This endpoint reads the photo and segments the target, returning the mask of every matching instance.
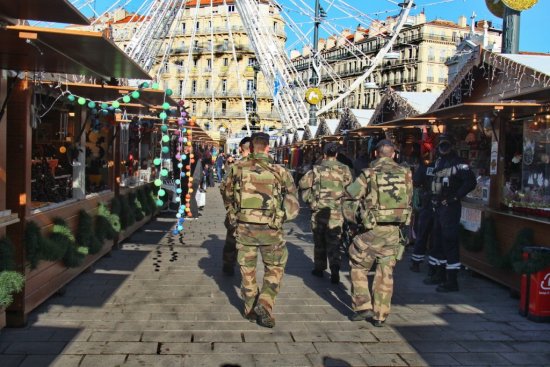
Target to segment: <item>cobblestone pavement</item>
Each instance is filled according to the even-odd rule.
[[[290,256],[280,295],[275,306],[277,324],[274,329],[264,329],[240,317],[239,276],[229,278],[221,274],[222,245],[225,237],[224,214],[217,188],[207,192],[207,206],[199,219],[187,222],[183,238],[168,233],[175,220],[172,214],[163,215],[147,225],[108,257],[101,259],[94,267],[71,282],[63,295],[53,297],[31,314],[28,328],[0,330],[0,367],[80,366],[84,367],[139,366],[220,366],[224,364],[265,367],[274,366],[496,366],[504,365],[550,366],[550,325],[533,323],[518,315],[517,300],[510,298],[507,290],[482,278],[461,274],[461,293],[439,294],[421,282],[424,274],[410,273],[407,260],[400,262],[396,270],[393,309],[385,328],[376,328],[366,322],[350,322],[350,285],[348,269],[344,269],[341,285],[330,285],[328,274],[322,279],[312,277],[312,240],[306,211],[286,228]]]

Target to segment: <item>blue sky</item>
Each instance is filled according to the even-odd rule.
[[[428,20],[432,20],[437,18],[450,20],[456,22],[459,16],[463,15],[469,18],[473,11],[477,14],[476,20],[486,19],[491,21],[501,29],[502,20],[491,14],[485,4],[485,0],[416,0],[417,5],[412,14],[417,14],[424,9]],[[535,7],[521,13],[521,20],[520,51],[550,52],[550,41],[543,35],[550,30],[549,24],[550,0],[539,0]],[[388,15],[395,15],[397,6],[389,0],[346,0],[347,3],[374,17],[384,18]],[[110,0],[96,0],[96,10],[99,12],[106,9],[114,1]],[[358,22],[353,19],[342,19],[337,22],[342,27],[347,26],[354,29]],[[279,0],[280,4],[287,5],[287,9],[296,9],[295,4],[299,4],[302,0]],[[309,23],[304,21],[299,14],[292,12],[294,18],[305,28],[310,28]],[[321,0],[321,4],[329,13],[329,17],[341,17],[341,13],[337,14],[329,9],[325,0]],[[131,0],[130,9],[134,9],[144,0]],[[313,8],[314,0],[303,0]],[[388,13],[373,14],[389,10]],[[289,34],[289,40],[295,38]],[[88,16],[90,12],[84,11]]]

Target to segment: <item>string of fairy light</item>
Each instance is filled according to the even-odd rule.
[[[160,133],[158,156],[152,161],[159,175],[153,182],[156,189],[155,201],[158,207],[163,207],[166,194],[163,184],[167,181],[170,172],[164,165],[164,156],[170,153],[170,143],[172,139],[171,132],[177,139],[176,152],[175,156],[180,175],[174,181],[176,188],[176,194],[175,201],[180,204],[176,214],[177,222],[172,232],[177,235],[183,231],[183,226],[186,217],[191,217],[190,202],[193,191],[193,178],[191,172],[191,167],[195,162],[192,143],[192,131],[190,127],[194,125],[195,118],[189,116],[186,110],[185,101],[181,100],[178,104],[179,112],[176,129],[170,129],[168,122],[169,113],[173,106],[166,99],[174,93],[171,89],[166,89],[163,96],[162,111],[158,116],[161,122],[159,129]],[[141,97],[140,91],[150,87],[155,90],[159,90],[159,84],[144,82],[137,89],[111,101],[96,101],[73,93],[68,90],[63,91],[58,98],[65,96],[69,102],[88,107],[92,115],[115,113],[121,112],[121,102],[128,103]],[[187,177],[187,193],[184,201],[180,200]],[[189,164],[184,166],[184,162],[189,158]]]

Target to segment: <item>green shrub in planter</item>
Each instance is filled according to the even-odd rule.
[[[0,272],[9,270],[13,270],[15,267],[14,258],[14,253],[13,246],[10,240],[6,237],[0,239]]]
[[[156,204],[156,199],[155,194],[153,190],[153,185],[151,184],[146,186],[145,187],[145,192],[147,200],[151,209],[152,214],[154,214],[158,213],[159,209]]]
[[[87,248],[89,254],[94,254],[98,253],[101,249],[104,241],[99,241],[94,232],[93,217],[84,210],[79,211],[79,221],[76,236],[76,241],[78,245],[83,246]]]
[[[121,227],[120,220],[118,215],[111,212],[104,203],[100,203],[98,207],[95,223],[95,232],[96,236],[101,243],[106,239],[114,239],[117,234],[121,231]]]
[[[65,247],[66,251],[63,255],[63,261],[66,267],[77,267],[81,265],[87,252],[85,247],[77,245],[75,237],[64,220],[60,218],[56,218],[53,220],[54,224],[50,236],[50,240]]]
[[[31,269],[35,268],[40,260],[55,261],[61,260],[67,251],[67,243],[63,241],[58,242],[42,235],[40,228],[35,222],[28,222],[25,231],[25,243],[27,260],[29,261]]]
[[[0,309],[8,307],[13,301],[13,294],[22,291],[25,280],[24,276],[17,272],[11,271],[4,271],[0,273]]]
[[[143,219],[145,215],[144,214],[142,206],[137,197],[137,192],[133,192],[128,194],[128,198],[129,204],[134,214],[135,221],[139,221]]]
[[[141,206],[143,212],[145,216],[151,215],[152,211],[149,200],[148,201],[146,191],[144,188],[140,188],[137,192],[137,199],[139,202]]]
[[[135,218],[134,213],[129,203],[128,197],[126,195],[124,196],[120,196],[119,201],[120,199],[120,216],[122,230],[127,228],[135,223]]]

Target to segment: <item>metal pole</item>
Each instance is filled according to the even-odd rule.
[[[319,36],[318,31],[320,23],[320,4],[319,0],[315,0],[315,14],[314,27],[313,40],[312,53],[313,57],[317,53],[318,41]],[[317,106],[312,104],[311,103],[309,111],[309,126],[317,126],[317,119],[316,115],[317,111]],[[312,62],[311,66],[312,72],[312,76],[310,79],[310,86],[316,86],[318,81],[318,76],[313,68],[313,64],[314,60],[312,57]]]
[[[503,29],[502,42],[502,53],[509,54],[515,54],[519,53],[520,20],[520,12],[512,9],[504,5]]]

